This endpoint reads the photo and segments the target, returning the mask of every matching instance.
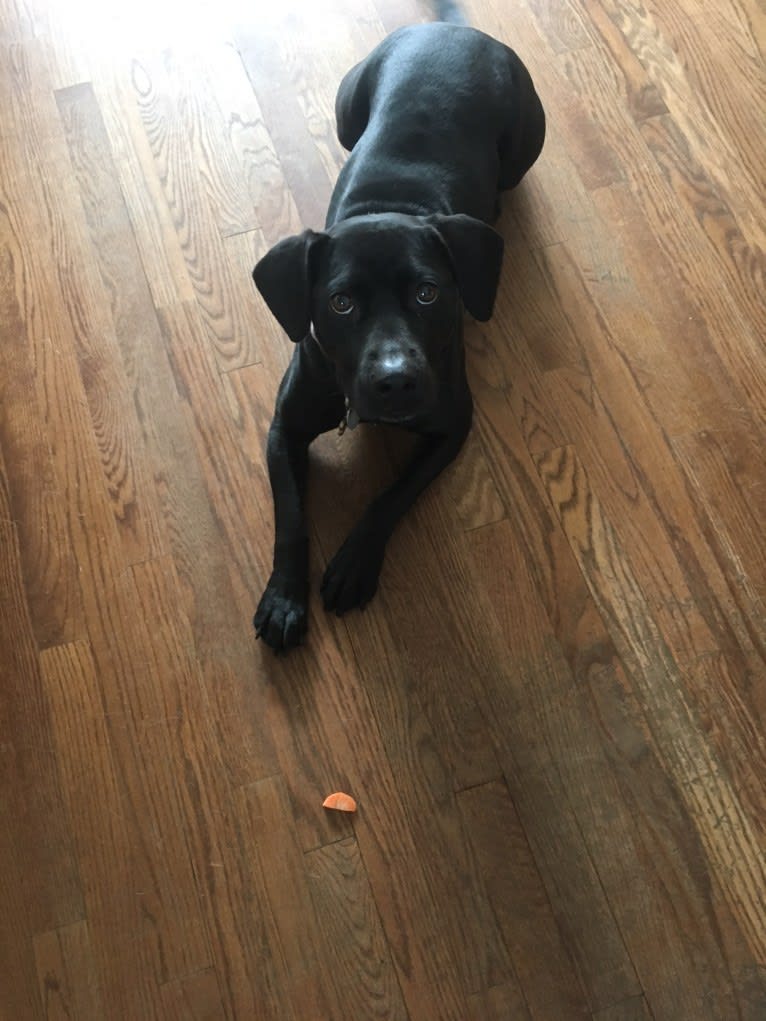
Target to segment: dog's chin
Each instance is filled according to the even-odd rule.
[[[429,420],[428,413],[424,411],[414,411],[407,414],[400,414],[396,415],[388,413],[360,415],[359,421],[365,424],[395,429],[400,429],[415,432],[423,431],[426,427]]]
[[[427,420],[435,405],[436,388],[427,387],[427,391],[419,400],[412,402],[399,402],[391,404],[370,399],[367,395],[354,388],[348,399],[348,407],[355,412],[360,422],[410,428],[416,428],[418,424]]]
[[[415,406],[404,408],[393,408],[377,407],[361,402],[357,406],[351,401],[350,406],[356,413],[360,422],[371,424],[376,424],[406,428],[414,428],[420,423],[426,420],[432,405],[423,403]]]

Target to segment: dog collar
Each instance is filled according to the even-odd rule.
[[[360,420],[357,412],[351,407],[349,398],[345,396],[345,413],[343,418],[339,424],[338,431],[339,436],[343,435],[347,428],[351,430],[355,429],[358,425]],[[318,347],[323,356],[329,361],[329,359],[317,335],[313,321],[310,321],[310,335]]]
[[[346,429],[352,430],[356,428],[360,421],[358,414],[350,405],[349,397],[345,397],[345,414],[338,427],[338,435],[341,436],[345,433]]]

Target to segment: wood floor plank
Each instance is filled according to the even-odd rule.
[[[328,977],[332,982],[344,1016],[404,1021],[408,1018],[379,917],[356,841],[351,838],[329,844],[306,855],[307,878],[324,948],[332,948],[332,954],[325,954],[328,965]]]
[[[324,169],[324,179],[332,182],[345,159],[345,153],[338,140],[335,125],[335,83],[368,51],[349,29],[348,18],[339,3],[320,8],[312,5],[305,6],[299,22],[286,10],[274,8],[257,35],[271,41],[270,61],[275,63],[270,73],[264,74],[263,58],[255,65],[248,62],[252,41],[244,33],[237,40],[250,80],[268,120],[269,111],[278,95],[283,115],[292,116],[293,101],[296,105],[294,129],[300,125],[301,147],[305,147],[305,158]],[[278,118],[270,126],[270,131],[287,173],[296,174],[293,150],[300,134],[295,130],[288,136]],[[338,41],[331,47],[322,46],[323,38],[334,38]],[[318,222],[306,221],[317,227],[323,223],[323,215]]]
[[[23,286],[24,276],[18,270],[17,225],[13,225],[3,215],[2,286],[2,317],[5,341],[0,347],[0,377],[2,389],[0,404],[0,441],[6,462],[11,468],[7,475],[7,520],[15,522],[18,530],[26,597],[36,642],[43,647],[82,634],[82,609],[76,566],[70,549],[63,547],[52,538],[65,532],[64,508],[58,497],[51,449],[45,424],[45,411],[38,403],[35,392],[35,361],[30,356],[30,343],[15,289]]]
[[[45,690],[25,599],[20,564],[18,537],[7,513],[0,517],[2,539],[0,546],[0,636],[2,683],[1,721],[4,764],[2,794],[7,816],[3,844],[18,866],[25,862],[20,893],[27,910],[18,918],[35,931],[63,926],[82,917],[82,893],[74,849],[71,822],[61,803],[61,783],[58,764],[51,745],[53,720],[45,698]]]
[[[4,822],[0,830],[0,902],[6,923],[0,929],[0,980],[2,1011],[10,1016],[35,1018],[43,1016],[37,985],[32,939],[36,930],[77,922],[84,909],[70,821],[61,803],[62,781],[51,743],[52,720],[47,706],[28,609],[25,605],[18,540],[8,504],[0,506],[0,691],[0,763],[0,800]]]
[[[648,117],[667,113],[667,109],[658,86],[651,78],[646,69],[619,29],[610,18],[600,0],[587,0],[587,13],[592,39],[601,41],[608,50],[608,56],[602,52],[602,61],[616,64],[613,71],[617,79],[618,87],[624,88],[626,105],[633,120],[639,123]]]
[[[100,471],[85,402],[80,393],[78,372],[73,357],[60,348],[54,361],[50,345],[44,348],[40,377],[51,419],[61,426],[51,438],[58,481],[66,511],[68,537],[73,546],[78,567],[84,606],[95,664],[103,681],[103,700],[116,715],[124,713],[125,727],[115,729],[113,736],[117,765],[124,770],[126,800],[132,812],[152,818],[160,800],[161,782],[155,786],[146,779],[162,761],[162,750],[150,729],[145,743],[136,742],[130,729],[148,715],[157,696],[145,672],[147,657],[146,642],[126,628],[135,601],[119,552],[115,522],[111,514],[107,495],[98,482]],[[148,830],[137,824],[138,869],[146,886],[144,895],[152,906],[140,931],[142,940],[155,941],[156,957],[150,959],[161,979],[208,964],[207,951],[191,923],[195,909],[189,907],[188,882],[159,884],[151,866],[158,866],[159,876],[184,866],[182,837],[171,817],[162,812],[155,816],[159,831],[168,841],[167,858],[158,853]],[[190,921],[189,940],[180,943],[170,935],[180,916]]]
[[[685,589],[694,592],[687,621],[666,621],[677,632],[670,641],[684,642],[695,656],[720,644],[745,661],[761,659],[757,649],[753,649],[742,618],[729,612],[728,584],[710,551],[704,535],[704,524],[696,521],[696,510],[684,485],[671,480],[662,490],[650,482],[652,470],[664,463],[673,471],[673,454],[657,423],[646,411],[638,381],[625,365],[610,364],[608,383],[602,379],[601,343],[590,347],[588,368],[583,371],[554,370],[546,374],[552,400],[564,409],[569,396],[576,394],[577,411],[567,417],[571,423],[569,433],[581,448],[590,471],[598,472],[597,482],[606,506],[621,506],[615,517],[619,531],[638,526],[643,536],[656,535],[652,541],[637,537],[636,550],[645,546],[639,571],[648,594],[654,586],[648,576],[661,574],[659,585],[665,589],[672,577],[680,605],[686,605]],[[563,288],[562,306],[571,309],[586,289],[563,245],[554,247],[543,255],[555,290]],[[700,540],[694,543],[695,557],[678,554],[672,522],[684,519],[687,529],[699,528]],[[616,334],[600,317],[600,311],[589,296],[583,299],[588,308],[580,308],[583,319],[590,318],[594,338],[601,334],[610,347]],[[612,407],[603,407],[600,391],[622,388],[633,396],[614,401]],[[608,473],[602,472],[606,441],[611,440],[613,447],[607,456],[611,464]],[[644,469],[647,444],[651,449],[652,469]],[[600,425],[584,426],[595,410]],[[622,461],[625,473],[619,478],[615,469]],[[627,505],[632,510],[629,517],[623,515]]]
[[[34,937],[34,949],[44,1016],[49,1021],[53,1019],[76,1018],[85,1021],[98,1021],[105,1016],[87,921],[82,920],[61,928],[38,934]]]
[[[327,1018],[343,1015],[336,1001],[335,985],[330,981],[330,970],[333,966],[333,954],[323,954],[316,913],[312,903],[306,873],[306,862],[294,836],[285,808],[288,803],[287,790],[278,776],[240,788],[236,795],[236,803],[241,822],[243,838],[254,843],[253,851],[261,873],[253,881],[263,886],[264,896],[272,911],[270,942],[279,947],[286,971],[286,986],[283,996],[296,1019],[314,1015]]]
[[[203,552],[202,546],[212,547],[210,540],[215,528],[193,446],[193,432],[178,396],[179,381],[173,372],[122,196],[115,188],[110,154],[99,126],[100,120],[88,90],[81,90],[71,98],[84,106],[89,141],[96,153],[89,167],[88,186],[92,189],[101,210],[109,209],[109,220],[94,215],[91,222],[92,237],[101,254],[102,272],[113,298],[115,328],[149,455],[148,466],[157,481],[168,544],[178,559],[182,579],[190,570],[194,581],[184,589],[194,602],[191,610],[201,654],[205,652],[207,636],[217,645],[233,622],[230,615],[221,614],[231,597],[226,596],[228,573],[217,559]],[[250,713],[236,714],[233,710],[235,690],[249,700],[251,694],[237,681],[230,665],[203,656],[203,670],[210,673],[213,696],[228,703],[217,719],[224,731],[236,721],[251,719]],[[259,738],[248,741],[246,755],[241,741],[245,737],[239,724],[235,726],[236,738],[224,743],[233,766],[242,778],[263,776],[272,769],[263,765]],[[243,625],[226,644],[228,659],[233,661],[236,650],[250,664],[251,635]],[[210,351],[201,317],[195,315],[194,334],[201,357]],[[207,359],[210,381],[214,386],[218,377],[212,358]],[[212,615],[218,620],[209,628],[201,620]]]
[[[147,943],[142,937],[142,879],[146,879],[112,752],[109,729],[120,723],[119,719],[105,717],[96,667],[87,643],[79,642],[48,649],[41,656],[47,696],[55,726],[55,744],[62,773],[65,801],[74,825],[90,936],[103,1000],[119,1016],[160,1017],[159,1001],[147,982],[135,982],[132,976],[153,971]]]
[[[706,930],[706,898],[690,889],[684,872],[661,876],[655,863],[677,857],[679,835],[687,829],[685,810],[677,811],[674,825],[667,829],[641,825],[634,831],[634,820],[656,818],[660,804],[666,814],[678,798],[667,785],[664,761],[642,736],[646,723],[633,697],[611,637],[587,593],[577,592],[582,579],[561,568],[572,558],[569,549],[557,552],[558,569],[551,575],[557,585],[547,597],[555,611],[562,601],[580,607],[580,616],[556,624],[563,650],[576,650],[566,656],[580,685],[591,691],[599,727],[591,717],[591,710],[571,695],[555,701],[537,678],[523,700],[496,684],[492,701],[493,715],[516,751],[512,775],[544,776],[551,755],[572,803],[593,860],[611,864],[598,868],[635,966],[653,1001],[674,1016],[686,1012],[693,1016],[701,977],[709,968],[691,956],[682,963],[678,953],[670,959],[657,950],[673,938],[667,929],[668,898],[695,905],[696,925]],[[493,603],[497,612],[503,607],[496,594],[507,588],[506,630],[527,639],[536,626],[531,618],[520,626],[519,605],[535,604],[535,592],[524,595],[523,581],[527,572],[533,581],[540,564],[552,555],[549,544],[528,558],[528,568],[512,571],[513,583],[504,585],[503,580],[513,556],[505,541],[482,530],[471,537],[477,572],[494,596]],[[540,734],[529,765],[519,758],[523,742],[512,737],[516,726],[522,731]],[[487,436],[492,451],[501,435],[507,443],[510,421],[498,417],[496,431]],[[542,818],[532,807],[533,816],[521,815],[532,838],[536,838]],[[599,785],[599,799],[578,802],[575,792]],[[590,781],[565,780],[572,768],[593,770]],[[592,814],[596,805],[609,806],[610,824]],[[560,747],[565,735],[588,751]],[[627,904],[620,898],[621,889],[640,890]],[[693,844],[682,852],[694,863],[699,855]],[[647,801],[643,807],[626,809],[624,800]],[[604,726],[610,736],[601,754],[598,750]],[[542,753],[546,734],[556,735],[546,752]],[[538,690],[543,700],[538,711],[533,707]],[[511,523],[501,523],[494,531],[509,531]],[[519,788],[520,808],[528,783]],[[637,761],[644,763],[640,778],[636,775]],[[493,578],[493,569],[502,564],[502,574]],[[543,721],[552,714],[556,721],[550,726]],[[541,713],[532,722],[525,713]],[[642,905],[640,921],[635,911],[638,904]],[[581,878],[570,886],[584,886]],[[574,591],[568,578],[577,579]],[[546,859],[537,853],[538,864]]]
[[[486,885],[506,942],[510,950],[519,984],[532,1018],[567,1017],[585,1017],[588,1012],[585,998],[579,990],[572,962],[567,952],[515,808],[504,783],[497,782],[462,792],[457,798],[477,855],[479,871]],[[538,981],[536,962],[542,954],[547,964],[545,981]]]
[[[422,914],[444,920],[443,884],[415,849],[411,832],[412,813],[418,810],[411,796],[404,797],[399,791],[404,791],[410,779],[399,769],[389,767],[382,748],[372,756],[366,750],[357,766],[344,747],[338,747],[333,758],[342,765],[342,772],[335,768],[338,783],[325,785],[325,791],[334,785],[357,793],[360,805],[360,817],[355,829],[375,899],[381,914],[385,933],[391,947],[406,1005],[412,1016],[462,1016],[464,1010],[451,935],[440,929],[438,939],[431,946],[427,958],[412,936]],[[389,803],[399,805],[395,818],[386,810]],[[345,834],[345,826],[334,825],[336,839]],[[390,824],[385,831],[381,827],[383,819]],[[356,740],[357,758],[362,747]]]
[[[618,560],[619,548],[611,523],[605,518],[572,448],[552,453],[540,471],[562,516],[562,523],[581,565],[586,555],[593,558],[593,568],[587,572],[589,584],[642,697],[662,700],[663,707],[655,712],[655,719],[672,727],[672,739],[664,738],[661,743],[668,770],[674,776],[687,810],[697,821],[699,838],[707,856],[707,865],[715,879],[713,895],[723,897],[723,905],[711,903],[712,910],[730,910],[740,930],[717,926],[717,931],[735,942],[744,939],[755,958],[759,957],[763,928],[759,890],[763,888],[762,867],[758,833],[742,813],[728,778],[716,768],[716,761],[683,696],[683,686],[671,680],[678,671],[653,622],[634,577],[623,559]],[[575,488],[579,497],[574,503],[566,504]]]
[[[302,226],[291,191],[286,184],[281,164],[239,52],[232,45],[216,47],[207,54],[207,64],[211,78],[210,86],[218,105],[226,119],[230,139],[246,184],[251,203],[256,212],[258,227],[271,244],[286,236],[299,232]]]
[[[465,529],[470,530],[498,521],[506,516],[507,510],[498,492],[492,476],[488,470],[481,443],[476,433],[472,432],[468,437],[464,448],[446,480],[446,496],[454,500],[457,513]]]
[[[708,116],[721,140],[722,156],[711,162],[710,172],[748,228],[753,228],[751,240],[763,241],[763,225],[743,196],[762,195],[764,144],[759,137],[757,108],[766,102],[766,74],[761,55],[749,39],[721,12],[702,25],[694,15],[692,6],[687,2],[681,4],[678,12],[658,10],[653,14],[661,31],[690,54],[684,66],[683,100],[679,94],[678,104],[672,102],[670,110],[685,135],[687,130],[681,124],[679,117],[689,118],[689,127],[698,128]],[[719,83],[729,78],[729,69],[735,63],[742,73],[732,80],[728,88],[720,88]],[[706,152],[704,146],[696,149],[697,159]],[[702,115],[689,116],[697,104]]]
[[[91,88],[84,84],[55,94],[73,170],[71,190],[68,172],[64,178],[65,193],[73,209],[62,214],[70,224],[69,243],[60,256],[62,287],[68,306],[77,310],[76,354],[113,512],[128,564],[161,554],[165,543],[159,506],[151,491],[140,423],[137,419],[111,313],[117,304],[114,296],[121,286],[119,275],[108,275],[114,259],[114,233],[120,230],[119,214],[123,203],[103,184],[110,173],[111,155],[104,143],[103,127]],[[79,221],[81,205],[86,223]]]
[[[712,265],[708,266],[706,255],[700,255],[702,263],[691,255],[707,243],[699,224],[697,207],[686,205],[686,216],[679,209],[678,197],[661,175],[658,165],[646,160],[646,152],[650,151],[642,132],[650,132],[643,124],[640,131],[612,102],[610,83],[597,73],[599,65],[589,51],[576,51],[567,65],[570,82],[582,96],[593,116],[606,123],[616,120],[615,128],[610,137],[624,147],[622,163],[630,169],[630,183],[633,190],[642,192],[645,209],[664,222],[666,228],[655,227],[655,236],[671,254],[671,259],[681,273],[694,276],[701,264],[705,264],[709,273],[713,271]],[[726,265],[721,270],[723,279],[712,292],[709,287],[693,287],[707,318],[712,322],[723,319],[727,323],[716,336],[726,359],[742,359],[750,364],[752,377],[747,385],[756,407],[763,407],[763,381],[756,352],[760,348],[759,337],[762,327],[754,325],[749,308],[754,300],[749,297],[744,307],[730,291],[724,275]],[[757,235],[761,251],[745,252],[742,258],[750,275],[755,271],[759,279],[763,272],[763,233]],[[739,323],[738,344],[730,343],[732,320]],[[721,263],[721,252],[728,248],[716,251],[716,262]],[[760,324],[764,315],[761,309],[756,314]],[[681,128],[688,140],[686,124]]]
[[[236,126],[220,108],[211,80],[230,53],[232,60],[237,60],[237,55],[230,44],[221,44],[222,58],[211,65],[207,56],[208,46],[201,52],[182,48],[164,53],[164,67],[175,104],[186,130],[204,186],[208,205],[221,235],[225,236],[251,230],[259,226],[258,206],[248,188],[243,167],[233,137]]]
[[[233,276],[223,255],[223,245],[209,205],[205,180],[197,166],[185,158],[190,128],[192,138],[202,130],[201,124],[194,123],[191,111],[184,110],[185,116],[180,115],[185,103],[177,73],[174,78],[159,58],[149,54],[133,61],[131,82],[141,119],[154,159],[164,199],[177,234],[189,277],[220,368],[228,369],[258,361],[254,333],[242,316],[240,292],[247,282]]]
[[[500,627],[514,651],[512,665],[504,669],[502,643],[493,650],[496,665],[482,674],[486,713],[501,760],[503,770],[548,894],[557,924],[566,935],[566,945],[574,950],[574,964],[586,997],[561,982],[560,995],[569,997],[583,1009],[587,1005],[603,1005],[635,992],[638,987],[635,971],[605,890],[605,869],[597,878],[587,838],[573,800],[560,792],[566,790],[566,759],[546,742],[548,713],[570,718],[577,706],[573,678],[553,637],[541,622],[536,596],[521,563],[510,560],[512,548],[491,533],[502,524],[469,536],[477,575],[485,580],[485,600],[491,597]],[[492,558],[499,547],[504,550],[502,575],[512,574],[513,585],[505,584],[492,569]],[[586,748],[591,744],[583,721],[569,732],[574,743]],[[583,925],[581,897],[588,903],[589,925]],[[609,792],[609,773],[603,776],[601,798]],[[534,733],[534,741],[524,743],[521,734]],[[569,752],[582,762],[585,751]]]
[[[226,1017],[225,1009],[221,1000],[216,973],[213,968],[164,985],[161,990],[166,1021],[223,1021]]]
[[[736,428],[732,424],[720,430],[701,429],[673,439],[673,448],[693,482],[698,499],[708,508],[722,555],[728,560],[730,574],[743,585],[753,590],[753,605],[766,600],[766,569],[760,524],[766,515],[766,492],[760,478],[759,450],[754,427]],[[758,627],[758,619],[752,622]]]
[[[227,767],[226,754],[243,756],[250,748],[242,740],[242,733],[252,733],[250,722],[243,727],[225,717],[237,703],[224,700],[243,675],[228,659],[223,665],[196,659],[197,633],[184,613],[181,586],[169,558],[133,567],[137,603],[150,626],[148,637],[152,677],[177,678],[160,692],[163,702],[154,719],[147,720],[146,732],[155,731],[162,746],[166,769],[174,779],[173,812],[181,819],[207,940],[209,945],[224,1015],[274,1019],[291,1016],[287,1008],[288,986],[282,952],[273,940],[274,932],[263,883],[254,885],[252,862],[258,829],[245,831],[233,783],[243,776],[248,780],[254,773],[248,761],[235,776]],[[191,982],[187,973],[161,985],[163,1004],[169,999],[177,1006],[199,982],[206,997],[216,1004],[210,968],[203,968]],[[263,715],[262,709],[249,708],[237,713],[250,721]],[[198,571],[209,567],[202,559]],[[266,737],[263,725],[255,729]]]
[[[761,300],[766,274],[766,257],[761,246],[766,239],[766,232],[760,235],[757,243],[752,243],[743,235],[736,217],[726,199],[712,182],[708,173],[690,148],[689,141],[676,121],[668,115],[649,118],[641,127],[642,134],[677,197],[693,213],[709,241],[716,263],[720,265],[724,284],[734,298],[741,313],[752,323],[758,336],[766,327],[766,314]]]
[[[555,5],[550,5],[539,0],[527,0],[527,5],[534,13],[554,53],[562,53],[588,46],[590,42],[585,20],[576,5],[567,0]]]
[[[681,272],[673,250],[666,247],[666,238],[658,233],[649,222],[641,199],[622,186],[600,189],[592,196],[605,220],[619,223],[622,238],[620,260],[637,290],[639,303],[643,294],[651,293],[655,299],[649,307],[643,302],[655,327],[632,337],[632,345],[646,385],[647,397],[657,395],[656,412],[669,435],[688,431],[690,422],[697,421],[705,428],[714,425],[721,408],[729,418],[751,419],[746,397],[736,375],[727,368],[725,354],[718,348],[718,339],[731,330],[724,310],[708,299],[705,290],[689,284],[685,272]],[[643,348],[644,336],[651,340],[648,349]],[[652,373],[651,381],[644,375],[648,367]],[[608,288],[610,281],[605,279],[601,292]]]
[[[680,34],[694,33],[693,21],[685,14],[678,20],[657,11],[635,9],[619,0],[602,0],[607,11],[660,88],[669,111],[692,141],[695,151],[704,155],[708,144],[707,139],[715,139],[716,158],[708,163],[718,183],[724,186],[737,180],[742,191],[737,210],[749,223],[751,214],[746,211],[749,201],[757,202],[760,186],[759,169],[751,163],[741,164],[745,148],[741,137],[735,147],[729,138],[718,113],[710,110],[707,83],[702,88],[687,64],[678,59],[678,46],[689,43],[679,38]],[[756,68],[747,76],[751,88],[763,89],[763,73]],[[709,51],[706,47],[704,60],[710,60]]]
[[[115,179],[119,184],[133,237],[133,244],[139,253],[144,276],[154,303],[159,307],[178,301],[193,301],[195,297],[193,282],[189,274],[181,239],[176,228],[141,115],[133,73],[118,61],[115,66],[99,72],[92,84],[114,159]],[[124,278],[133,287],[141,277],[133,271]]]
[[[279,33],[273,26],[271,32],[238,33],[235,40],[264,118],[265,123],[303,225],[318,228],[323,225],[330,192],[330,178],[327,167],[305,119],[299,96],[290,84],[280,59]]]
[[[165,345],[164,339],[128,214],[119,190],[114,188],[114,171],[104,139],[98,135],[98,116],[86,92],[83,99],[94,119],[99,162],[95,162],[90,184],[96,188],[100,206],[111,209],[108,231],[102,219],[91,221],[92,236],[101,254],[102,273],[113,297],[115,329],[149,455],[149,466],[158,488],[169,544],[182,564],[192,564],[194,557],[185,549],[205,542],[213,528],[199,470],[191,450],[192,438]],[[196,331],[201,354],[209,350],[203,328]],[[187,526],[193,520],[197,526],[193,534]]]
[[[642,995],[621,1002],[598,1012],[593,1015],[593,1021],[650,1021],[651,1017],[646,1001]]]
[[[522,996],[515,983],[506,983],[472,995],[468,998],[468,1010],[467,1021],[503,1021],[511,1017],[516,1021],[529,1021],[530,1015]]]
[[[42,154],[52,136],[60,135],[40,51],[31,40],[3,46],[0,61],[0,96],[8,115],[8,142],[1,149],[2,203],[0,210],[0,237],[2,241],[2,342],[3,434],[6,462],[16,464],[9,479],[9,494],[20,537],[28,599],[36,638],[42,646],[82,635],[83,625],[77,566],[67,545],[50,540],[66,531],[66,516],[58,495],[51,427],[58,428],[42,382],[43,353],[53,345],[51,338],[62,332],[67,335],[67,354],[71,348],[72,333],[66,329],[67,307],[58,285],[53,239],[61,237],[62,215],[55,190],[46,179]]]
[[[435,864],[417,852],[412,823],[420,807],[409,773],[396,763],[391,764],[382,743],[378,722],[369,706],[367,693],[349,666],[355,659],[341,627],[328,632],[312,614],[315,642],[297,654],[298,670],[294,675],[278,660],[270,660],[272,704],[269,716],[298,828],[304,832],[303,845],[307,850],[349,835],[349,821],[319,809],[328,791],[343,788],[358,798],[359,812],[353,825],[396,967],[405,1003],[411,1016],[463,1018],[465,1009],[452,932],[444,932],[445,895],[454,891],[449,881],[439,878]],[[415,936],[425,917],[433,919],[433,935],[426,950]]]

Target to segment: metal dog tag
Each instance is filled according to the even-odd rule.
[[[341,437],[345,432],[347,428],[351,430],[355,429],[358,425],[360,420],[357,412],[350,407],[350,403],[348,397],[345,399],[346,413],[339,426],[338,433]]]

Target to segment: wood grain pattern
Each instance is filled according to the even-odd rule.
[[[520,988],[532,1017],[582,1017],[588,1014],[585,998],[580,992],[572,963],[565,949],[519,819],[504,783],[498,782],[460,793],[458,800],[476,849],[479,873],[486,884],[513,961]],[[543,982],[536,963],[542,956],[546,960],[547,976]]]
[[[474,429],[459,459],[423,495],[391,540],[378,595],[364,614],[327,618],[315,596],[324,568],[370,498],[397,474],[412,440],[386,428],[323,436],[310,451],[310,639],[290,657],[276,658],[253,639],[250,619],[271,566],[272,508],[264,446],[278,384],[293,350],[249,279],[254,264],[279,238],[321,224],[343,153],[335,135],[334,98],[339,78],[393,28],[429,18],[420,0],[287,0],[281,5],[168,5],[0,0],[0,973],[1,1018],[459,1021],[761,1021],[766,1015],[766,554],[766,448],[764,136],[766,21],[760,0],[632,4],[624,0],[465,0],[470,23],[509,42],[529,66],[549,116],[545,152],[499,217],[507,252],[492,322],[466,324],[467,367],[475,401]],[[323,810],[323,797],[340,788],[359,802],[353,817]]]
[[[167,1021],[222,1021],[226,1016],[215,971],[210,969],[164,985],[161,990],[163,1007]]]
[[[652,1016],[649,1011],[644,997],[639,995],[600,1011],[593,1015],[594,1021],[649,1021]]]
[[[390,958],[386,941],[376,906],[370,890],[358,845],[353,838],[333,842],[306,855],[307,877],[322,939],[326,948],[332,948],[332,961],[329,974],[339,996],[343,996],[355,1016],[402,1021],[408,1017]]]
[[[65,925],[82,917],[83,907],[79,871],[72,840],[70,821],[61,803],[62,784],[59,765],[51,745],[52,719],[46,701],[35,641],[25,601],[17,536],[7,503],[0,508],[0,646],[3,650],[0,666],[1,699],[0,704],[0,802],[5,820],[0,837],[0,897],[12,925],[5,924],[0,935],[0,976],[4,993],[3,1010],[21,1016],[34,1016],[38,1007],[32,940],[35,931]]]
[[[46,1018],[81,1019],[85,1021],[96,1021],[104,1016],[104,1009],[92,950],[87,921],[78,921],[64,927],[35,935],[34,940],[34,950],[39,980],[40,993]]]
[[[480,993],[472,994],[467,1001],[468,1012],[466,1021],[503,1021],[508,1018],[512,1018],[516,1021],[527,1021],[531,1017],[516,983],[510,982],[502,985],[494,986]]]
[[[94,934],[93,948],[104,1001],[120,1016],[159,1017],[158,1000],[150,983],[125,982],[120,978],[123,967],[135,975],[154,969],[154,960],[142,935],[142,899],[146,893],[135,881],[146,873],[136,859],[140,858],[110,745],[108,726],[121,721],[104,717],[95,664],[88,645],[84,642],[58,646],[44,652],[41,656],[48,700],[55,723],[55,736],[68,812],[75,828],[89,930]]]
[[[69,151],[77,194],[72,199],[73,209],[67,217],[71,227],[82,226],[78,232],[71,230],[70,251],[63,247],[58,259],[65,301],[79,310],[75,350],[109,495],[127,562],[139,561],[163,553],[164,538],[158,503],[145,497],[150,491],[142,432],[131,398],[130,383],[122,365],[119,329],[114,325],[121,312],[116,295],[123,288],[119,268],[114,266],[113,235],[122,229],[120,201],[114,201],[114,187],[104,187],[110,171],[111,156],[104,144],[103,126],[91,87],[84,85],[57,92],[56,100]],[[87,226],[77,218],[81,204]]]
[[[198,167],[184,157],[191,137],[198,137],[203,130],[204,116],[195,121],[195,110],[184,106],[182,87],[167,60],[147,59],[134,61],[131,70],[131,84],[146,136],[149,140],[164,199],[171,216],[199,308],[208,331],[221,368],[228,369],[257,361],[253,331],[243,317],[240,292],[246,282],[232,276],[223,253],[223,243],[208,202],[206,184]]]
[[[641,595],[639,584],[622,556],[612,523],[605,517],[572,448],[552,452],[541,466],[541,472],[562,515],[562,524],[581,563],[587,558],[592,566],[587,576],[597,602],[612,624],[616,645],[643,698],[658,699],[653,717],[668,724],[675,735],[672,743],[664,742],[667,769],[677,782],[682,772],[686,779],[679,791],[689,814],[698,819],[697,829],[709,872],[705,882],[713,882],[713,910],[732,911],[740,927],[734,939],[746,939],[757,959],[766,929],[762,917],[763,865],[758,832],[743,814],[728,777],[717,768],[703,732],[697,725],[678,678],[678,670]],[[724,938],[730,934],[718,923],[714,931]],[[619,588],[619,598],[609,593]]]

